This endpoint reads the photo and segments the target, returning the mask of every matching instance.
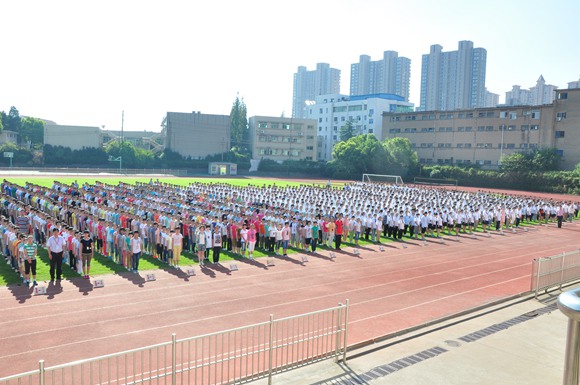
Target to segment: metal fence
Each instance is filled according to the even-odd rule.
[[[558,286],[560,290],[563,284],[580,279],[580,250],[574,250],[553,256],[534,259],[532,264],[531,291],[535,292],[536,299],[541,290],[549,291],[548,289]]]
[[[80,385],[113,384],[117,385],[148,384],[187,384],[198,385],[237,384],[267,377],[270,384],[274,374],[330,358],[346,361],[346,351],[348,316],[348,299],[345,304],[319,311],[275,320],[271,314],[269,321],[219,332],[178,340],[174,333],[171,341],[145,347],[50,367],[44,367],[44,361],[39,361],[39,369],[0,379],[0,385]]]

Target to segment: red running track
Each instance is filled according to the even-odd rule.
[[[31,290],[18,286],[0,288],[0,377],[34,369],[41,358],[49,366],[162,342],[169,341],[174,331],[179,339],[269,320],[269,313],[279,318],[334,306],[348,298],[351,304],[350,313],[349,345],[366,341],[529,290],[532,259],[577,249],[580,224],[567,224],[560,230],[551,223],[548,227],[536,226],[525,232],[494,234],[489,238],[479,232],[474,240],[470,236],[446,237],[444,245],[435,240],[406,242],[406,248],[400,243],[387,243],[382,253],[377,246],[361,249],[361,256],[354,255],[351,247],[336,253],[336,260],[329,259],[329,251],[323,249],[318,256],[309,256],[309,262],[301,263],[300,256],[295,254],[286,259],[277,258],[275,266],[267,267],[264,260],[238,262],[239,271],[213,267],[188,278],[184,273],[157,271],[157,281],[147,282],[139,275],[129,274],[105,276],[105,288],[93,288],[90,282],[82,279],[63,281],[60,287],[48,286],[48,296],[31,296]]]

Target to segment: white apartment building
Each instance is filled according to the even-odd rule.
[[[524,105],[538,105],[551,104],[555,98],[557,86],[548,84],[546,84],[545,80],[541,74],[536,83],[536,86],[530,88],[529,90],[523,89],[518,85],[514,85],[511,91],[506,92],[505,100],[505,104],[509,106]]]
[[[329,161],[332,157],[332,151],[335,144],[341,141],[340,130],[348,121],[352,121],[355,135],[371,133],[382,141],[382,121],[384,112],[412,112],[415,104],[404,101],[402,96],[391,94],[377,94],[350,96],[339,94],[330,94],[316,97],[315,102],[306,108],[307,118],[317,121],[317,133],[318,137],[316,159],[323,161]]]

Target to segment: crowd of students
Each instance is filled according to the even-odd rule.
[[[290,247],[306,252],[316,252],[318,246],[340,249],[344,241],[358,245],[361,239],[378,243],[387,239],[401,241],[405,235],[411,238],[440,237],[444,234],[470,234],[479,229],[484,232],[519,227],[522,222],[557,220],[558,226],[578,215],[578,202],[547,200],[529,197],[481,192],[474,193],[433,188],[362,183],[352,183],[340,188],[324,188],[308,185],[298,187],[258,186],[241,187],[218,183],[194,183],[186,187],[156,182],[112,185],[98,182],[92,185],[65,184],[55,181],[50,189],[30,183],[20,186],[4,180],[0,186],[0,224],[0,249],[14,269],[20,272],[25,283],[36,282],[37,245],[48,248],[51,280],[62,279],[62,262],[86,278],[90,276],[90,266],[95,250],[131,271],[138,272],[141,255],[145,253],[178,269],[183,251],[196,254],[201,267],[208,263],[218,263],[223,249],[240,256],[253,259],[255,250],[259,249],[271,255],[286,255]]]

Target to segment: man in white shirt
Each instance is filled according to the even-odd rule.
[[[51,281],[55,281],[55,269],[56,271],[56,279],[61,281],[62,269],[62,263],[64,247],[64,240],[59,234],[59,230],[55,227],[52,231],[52,236],[48,239],[47,243],[47,247],[49,252],[50,266],[50,271]]]

